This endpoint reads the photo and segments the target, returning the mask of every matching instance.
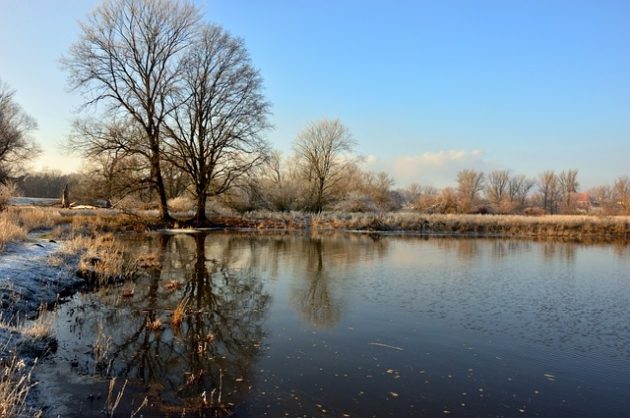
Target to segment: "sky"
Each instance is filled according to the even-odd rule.
[[[266,97],[272,104],[271,122],[275,127],[266,134],[273,147],[289,155],[294,138],[310,122],[323,118],[338,118],[349,129],[357,144],[355,152],[363,157],[365,168],[390,173],[400,188],[413,182],[440,187],[454,185],[456,172],[466,167],[481,170],[507,169],[534,177],[545,170],[578,169],[582,189],[601,184],[611,184],[616,177],[630,173],[630,1],[441,0],[431,1],[372,1],[294,0],[290,1],[196,0],[207,21],[220,25],[243,40],[264,80]],[[45,152],[32,166],[67,171],[79,169],[81,160],[62,147],[83,100],[79,94],[70,92],[59,60],[79,37],[78,23],[101,1],[91,0],[0,0],[3,18],[0,27],[0,78],[17,91],[16,100],[40,125],[34,136]]]

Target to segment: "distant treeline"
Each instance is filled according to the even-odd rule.
[[[296,211],[317,212],[316,204],[321,204],[322,211],[339,212],[385,212],[405,210],[421,213],[518,214],[534,215],[553,214],[583,214],[630,215],[630,176],[621,176],[610,185],[598,186],[585,191],[580,188],[578,170],[546,171],[534,178],[511,174],[509,170],[496,170],[489,173],[466,169],[458,173],[453,187],[438,188],[415,184],[403,189],[395,188],[393,179],[386,172],[375,173],[361,169],[356,162],[343,162],[343,170],[336,171],[333,186],[325,190],[319,202],[315,202],[310,179],[306,176],[299,157],[284,158],[274,153],[265,163],[241,178],[226,191],[208,202],[208,209],[215,211],[230,211],[240,213],[259,210],[278,212]],[[142,173],[132,177],[134,161],[118,162],[114,169],[104,164],[93,163],[80,173],[67,174],[51,171],[29,173],[13,179],[20,194],[30,197],[59,197],[65,186],[69,186],[72,201],[86,202],[98,199],[108,200],[119,206],[152,208],[157,206],[155,193],[135,181]],[[171,210],[195,211],[195,199],[186,175],[172,166],[164,164],[165,182]]]

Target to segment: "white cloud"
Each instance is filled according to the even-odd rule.
[[[379,171],[385,171],[393,175],[398,187],[404,187],[412,183],[417,183],[439,187],[454,185],[457,172],[463,169],[470,168],[485,171],[494,169],[493,165],[484,160],[484,153],[478,149],[467,150],[461,149],[451,149],[449,150],[428,151],[420,154],[399,156],[389,160],[378,160],[373,154],[366,162],[367,168]]]
[[[377,161],[378,160],[376,156],[372,154],[371,154],[364,157],[363,164],[368,166],[371,165],[375,164]]]

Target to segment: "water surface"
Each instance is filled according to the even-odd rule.
[[[146,399],[148,404],[140,410],[144,416],[211,416],[232,413],[238,416],[471,416],[622,417],[630,415],[630,249],[623,246],[479,239],[368,236],[355,234],[313,235],[255,235],[228,233],[157,235],[130,240],[130,246],[141,253],[156,253],[162,265],[136,283],[131,297],[131,284],[77,295],[60,307],[54,328],[60,343],[56,354],[39,369],[40,393],[54,401],[49,416],[102,416],[111,377],[117,377],[114,396],[128,380],[116,412],[127,417]],[[171,325],[172,309],[185,300],[187,313],[180,327]],[[163,324],[158,330],[149,329],[157,319]]]

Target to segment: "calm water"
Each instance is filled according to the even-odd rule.
[[[155,235],[129,243],[135,250],[158,254],[162,265],[149,277],[137,281],[130,298],[130,284],[75,296],[59,309],[55,325],[60,348],[40,369],[37,377],[44,381],[37,390],[53,404],[47,413],[52,416],[103,416],[110,378],[116,375],[115,396],[127,378],[128,382],[116,411],[119,416],[129,416],[147,397],[148,403],[137,416],[211,416],[230,413],[240,417],[281,416],[466,416],[630,417],[630,247],[607,245],[587,245],[500,240],[390,237],[344,234],[318,236],[209,233],[196,235]],[[172,310],[183,300],[187,300],[187,314],[180,328],[170,325]],[[160,319],[164,329],[152,331],[146,323]]]

